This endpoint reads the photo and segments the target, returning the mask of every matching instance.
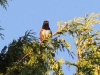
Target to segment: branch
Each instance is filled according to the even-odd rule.
[[[72,65],[77,67],[79,66],[74,63],[71,63],[67,61],[66,60],[65,64],[70,65]]]
[[[52,36],[54,36],[58,34],[62,34],[61,33],[66,26],[68,26],[68,22],[66,25],[59,30],[55,32]]]
[[[19,62],[19,63],[22,62],[23,58],[24,59],[31,54],[32,54],[32,52],[28,52],[30,53],[25,54]]]

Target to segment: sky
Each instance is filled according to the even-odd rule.
[[[14,40],[12,39],[16,39],[16,40],[20,37],[24,35],[25,31],[29,30],[33,30],[33,32],[36,32],[36,37],[39,37],[39,32],[42,26],[44,20],[48,20],[49,22],[50,27],[53,33],[57,31],[57,22],[61,21],[66,22],[69,20],[73,20],[74,18],[83,17],[87,12],[88,14],[95,13],[100,13],[100,0],[12,0],[8,0],[8,3],[7,10],[0,6],[0,25],[4,30],[0,32],[1,33],[5,35],[3,41],[0,37],[0,51],[6,44],[7,46]],[[76,55],[74,59],[72,59],[68,54],[66,50],[65,52],[59,53],[56,58],[63,58],[63,59],[68,61],[75,62],[77,61],[77,59]],[[70,67],[70,70],[67,69],[68,67],[64,65],[63,64],[63,69],[64,75],[73,75],[71,74],[75,73],[75,67]],[[67,37],[63,37],[72,45],[72,50],[75,54],[76,53],[76,49],[74,44],[73,39],[68,36],[65,36]],[[100,26],[96,26],[95,29],[99,30]]]

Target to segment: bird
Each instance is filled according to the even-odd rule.
[[[49,26],[49,21],[45,20],[43,23],[42,28],[40,30],[40,40],[43,44],[46,40],[46,38],[50,36],[51,38],[52,36],[52,32]]]
[[[48,40],[47,39],[44,39],[48,37],[51,37],[52,38],[52,32],[49,26],[49,21],[46,20],[43,22],[42,28],[40,29],[40,40],[43,43]],[[51,55],[54,57],[55,57],[55,54],[54,51],[51,50],[50,52],[51,52]],[[44,38],[44,37],[46,37]]]

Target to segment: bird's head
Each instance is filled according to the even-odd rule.
[[[42,29],[46,29],[46,30],[50,29],[49,26],[49,22],[47,20],[43,22]]]

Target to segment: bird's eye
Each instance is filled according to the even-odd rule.
[[[48,24],[49,22],[48,21],[44,21],[44,24]]]
[[[46,23],[48,23],[48,21],[43,22]]]

